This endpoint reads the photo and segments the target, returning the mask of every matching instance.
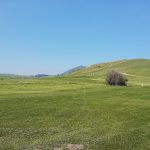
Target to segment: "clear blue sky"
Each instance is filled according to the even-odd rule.
[[[139,58],[150,58],[150,0],[0,0],[0,73],[31,74],[41,73],[52,74],[60,73],[70,68],[80,65],[88,65],[100,62],[122,59]]]

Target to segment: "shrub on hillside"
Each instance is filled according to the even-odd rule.
[[[127,86],[127,83],[128,79],[121,73],[117,71],[113,70],[111,71],[107,74],[106,81],[106,83],[110,85],[121,86]]]

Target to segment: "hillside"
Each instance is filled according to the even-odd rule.
[[[129,81],[136,81],[140,83],[147,83],[147,78],[149,81],[150,77],[150,60],[146,59],[134,59],[130,60],[123,60],[111,62],[105,63],[103,63],[92,65],[88,67],[78,71],[76,71],[70,74],[72,76],[85,76],[95,78],[95,79],[98,78],[104,79],[108,71],[113,70],[117,70],[123,73],[128,76],[129,79],[132,79]]]

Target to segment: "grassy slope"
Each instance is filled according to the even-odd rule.
[[[136,83],[144,83],[146,84],[150,77],[150,60],[142,59],[136,59],[132,60],[124,60],[113,62],[99,64],[93,65],[89,67],[73,73],[70,75],[77,76],[91,76],[96,79],[96,78],[100,79],[100,78],[104,79],[108,71],[112,70],[112,69],[120,71],[124,73],[127,73],[129,80],[131,79],[132,83],[134,81],[139,81]]]
[[[84,76],[89,74],[85,74],[81,78],[81,71],[79,76],[79,72],[71,76],[39,79],[6,79],[0,80],[0,149],[4,150],[28,149],[33,149],[38,146],[42,149],[52,149],[61,145],[70,143],[81,144],[85,145],[85,149],[100,150],[148,150],[150,141],[150,102],[150,82],[149,73],[150,69],[146,60],[140,60],[143,61],[145,67],[139,67],[140,77],[136,77],[138,75],[132,68],[133,62],[135,67],[135,61],[139,62],[139,60],[131,60],[132,64],[127,67],[123,66],[119,66],[118,61],[116,64],[119,69],[125,69],[120,71],[122,71],[136,76],[131,76],[129,87],[110,87],[105,85],[103,76],[108,69],[103,67],[103,72],[97,71],[95,72],[94,76]],[[141,87],[141,76],[146,78],[145,85]],[[130,64],[128,61],[123,63]],[[148,68],[143,71],[142,68]],[[138,66],[142,66],[140,62]],[[107,64],[103,64],[104,66],[109,65]]]

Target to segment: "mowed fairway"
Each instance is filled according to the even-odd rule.
[[[48,150],[48,149],[52,150],[56,148],[63,147],[69,144],[76,144],[83,145],[85,150],[150,150],[150,77],[145,78],[146,84],[141,85],[141,82],[133,77],[131,77],[128,87],[112,87],[104,84],[104,80],[92,77],[85,77],[67,76],[65,77],[55,77],[39,79],[4,79],[0,80],[0,149],[3,150]]]

